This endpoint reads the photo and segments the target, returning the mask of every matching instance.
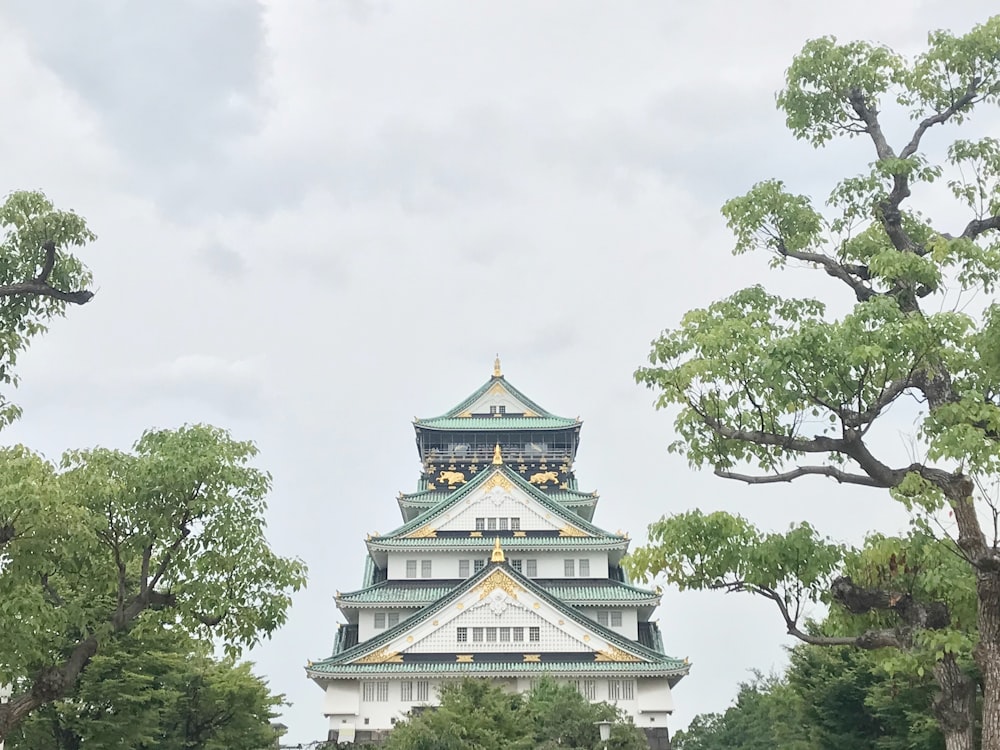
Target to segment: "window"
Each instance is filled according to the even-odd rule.
[[[503,517],[498,519],[498,530],[508,530],[508,518]]]
[[[564,560],[564,573],[566,577],[575,577],[575,560],[571,559],[566,559],[568,560]]]
[[[597,680],[582,680],[580,683],[579,691],[584,698],[592,701],[597,699]]]
[[[400,683],[400,700],[406,702],[411,702],[413,699],[413,683],[409,681],[404,681]]]
[[[536,626],[531,626],[533,627],[529,627],[529,641],[537,642],[540,641],[540,627]]]
[[[510,563],[513,569],[520,573],[523,573],[523,561],[520,559],[511,559]]]
[[[429,701],[429,682],[425,680],[416,682],[416,701]]]
[[[497,642],[497,627],[485,627],[486,635],[486,642]]]
[[[490,415],[502,415],[506,413],[506,405],[490,405]]]
[[[627,680],[609,680],[608,687],[608,694],[609,700],[630,700],[634,699],[634,682]]]
[[[511,627],[499,627],[499,640],[502,642],[510,642],[511,638]]]
[[[456,633],[458,642],[467,642],[468,638],[468,627],[458,627]]]
[[[480,571],[485,567],[485,559],[478,559],[473,561],[474,572],[478,573]]]
[[[485,529],[485,518],[475,518],[475,529],[480,531]]]
[[[374,613],[374,629],[384,629],[386,626],[386,613],[380,612]]]
[[[432,578],[432,560],[421,560],[421,578]]]
[[[513,627],[512,630],[513,641],[518,642],[522,642],[524,639],[524,627]]]
[[[417,578],[417,560],[406,560],[406,578]]]
[[[497,520],[495,517],[491,517],[487,519],[487,530],[497,530]]]
[[[460,578],[464,578],[469,577],[470,571],[470,560],[459,560],[458,574]]]
[[[367,702],[387,702],[389,698],[389,682],[379,681],[381,682],[367,682],[363,683],[363,700]]]
[[[526,562],[526,575],[529,577],[537,577],[537,560],[529,559],[524,562]]]
[[[607,627],[609,624],[609,616],[607,611],[597,611],[596,621],[601,625]]]
[[[520,530],[520,517],[510,517],[510,530]]]
[[[483,642],[483,627],[473,627],[472,632],[473,630],[473,642]]]
[[[589,568],[589,559],[579,559],[578,564],[579,577],[589,577],[590,573]]]
[[[612,627],[622,627],[622,611],[610,611],[610,623]]]

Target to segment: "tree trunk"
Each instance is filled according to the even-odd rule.
[[[940,690],[934,700],[933,711],[944,736],[946,750],[976,750],[975,737],[975,722],[976,694],[975,685],[971,678],[962,671],[952,654],[946,654],[935,666],[933,671]],[[982,750],[986,750],[985,743]]]
[[[982,750],[1000,750],[1000,573],[993,571],[981,572],[977,576],[979,643],[975,652],[975,658],[981,672],[983,685],[982,730]]]

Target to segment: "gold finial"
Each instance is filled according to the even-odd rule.
[[[493,377],[497,378],[502,377],[501,365],[499,356],[497,353],[495,360],[494,359]]]
[[[494,465],[501,465],[504,463],[503,460],[501,450],[499,443],[497,443],[495,447],[492,463]]]
[[[505,563],[505,556],[500,543],[500,539],[498,536],[495,540],[495,545],[492,552],[491,559],[492,563]]]

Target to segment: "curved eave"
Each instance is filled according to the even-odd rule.
[[[356,679],[360,677],[405,675],[416,677],[430,677],[451,676],[458,678],[471,674],[494,677],[515,676],[534,673],[542,673],[559,677],[589,675],[666,677],[672,687],[689,673],[691,664],[672,660],[668,662],[601,662],[587,661],[560,663],[509,662],[505,663],[486,662],[424,663],[402,663],[315,665],[306,667],[307,676],[316,681],[329,681],[341,679]]]
[[[476,551],[489,552],[493,548],[496,535],[486,531],[482,537],[422,538],[390,538],[374,537],[365,541],[370,553],[418,550],[429,552],[453,552]],[[504,552],[550,551],[555,550],[601,550],[626,552],[630,542],[630,539],[600,537],[519,537],[500,536]]]
[[[523,417],[511,416],[509,417],[439,417],[413,420],[413,425],[416,430],[451,432],[460,431],[478,431],[489,432],[530,430],[539,432],[573,430],[582,426],[582,421],[573,419],[549,417]]]

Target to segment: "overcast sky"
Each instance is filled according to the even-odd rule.
[[[59,323],[21,359],[23,419],[2,438],[26,443],[54,457],[68,447],[131,445],[145,428],[210,421],[256,441],[275,480],[269,534],[277,550],[309,563],[310,587],[296,597],[287,625],[253,655],[260,672],[293,703],[284,718],[296,743],[326,737],[320,690],[303,676],[305,661],[329,655],[337,619],[333,593],[359,587],[366,533],[399,525],[395,494],[414,487],[419,469],[410,420],[444,412],[487,379],[497,351],[509,380],[552,412],[585,420],[577,469],[581,486],[603,496],[594,522],[639,536],[654,517],[691,508],[735,510],[772,529],[807,518],[838,540],[859,541],[868,527],[899,528],[905,519],[880,492],[807,480],[788,487],[749,488],[689,470],[683,460],[666,454],[672,423],[631,379],[652,338],[688,310],[760,280],[785,293],[842,293],[832,280],[805,271],[767,272],[765,257],[734,258],[718,206],[762,178],[783,177],[794,190],[825,195],[839,176],[861,170],[872,157],[870,145],[857,139],[819,154],[790,138],[772,102],[791,57],[808,38],[826,34],[882,41],[904,52],[919,50],[930,27],[964,31],[996,7],[986,0],[622,2],[423,2],[347,0],[93,0],[89,3],[7,0],[0,7],[1,191],[35,187],[86,216],[100,239],[83,253],[97,280],[97,298]],[[668,592],[659,614],[669,654],[692,659],[692,672],[675,689],[675,731],[698,713],[723,709],[752,669],[781,668],[789,641],[769,603],[723,595]],[[904,423],[894,447],[907,444]]]

